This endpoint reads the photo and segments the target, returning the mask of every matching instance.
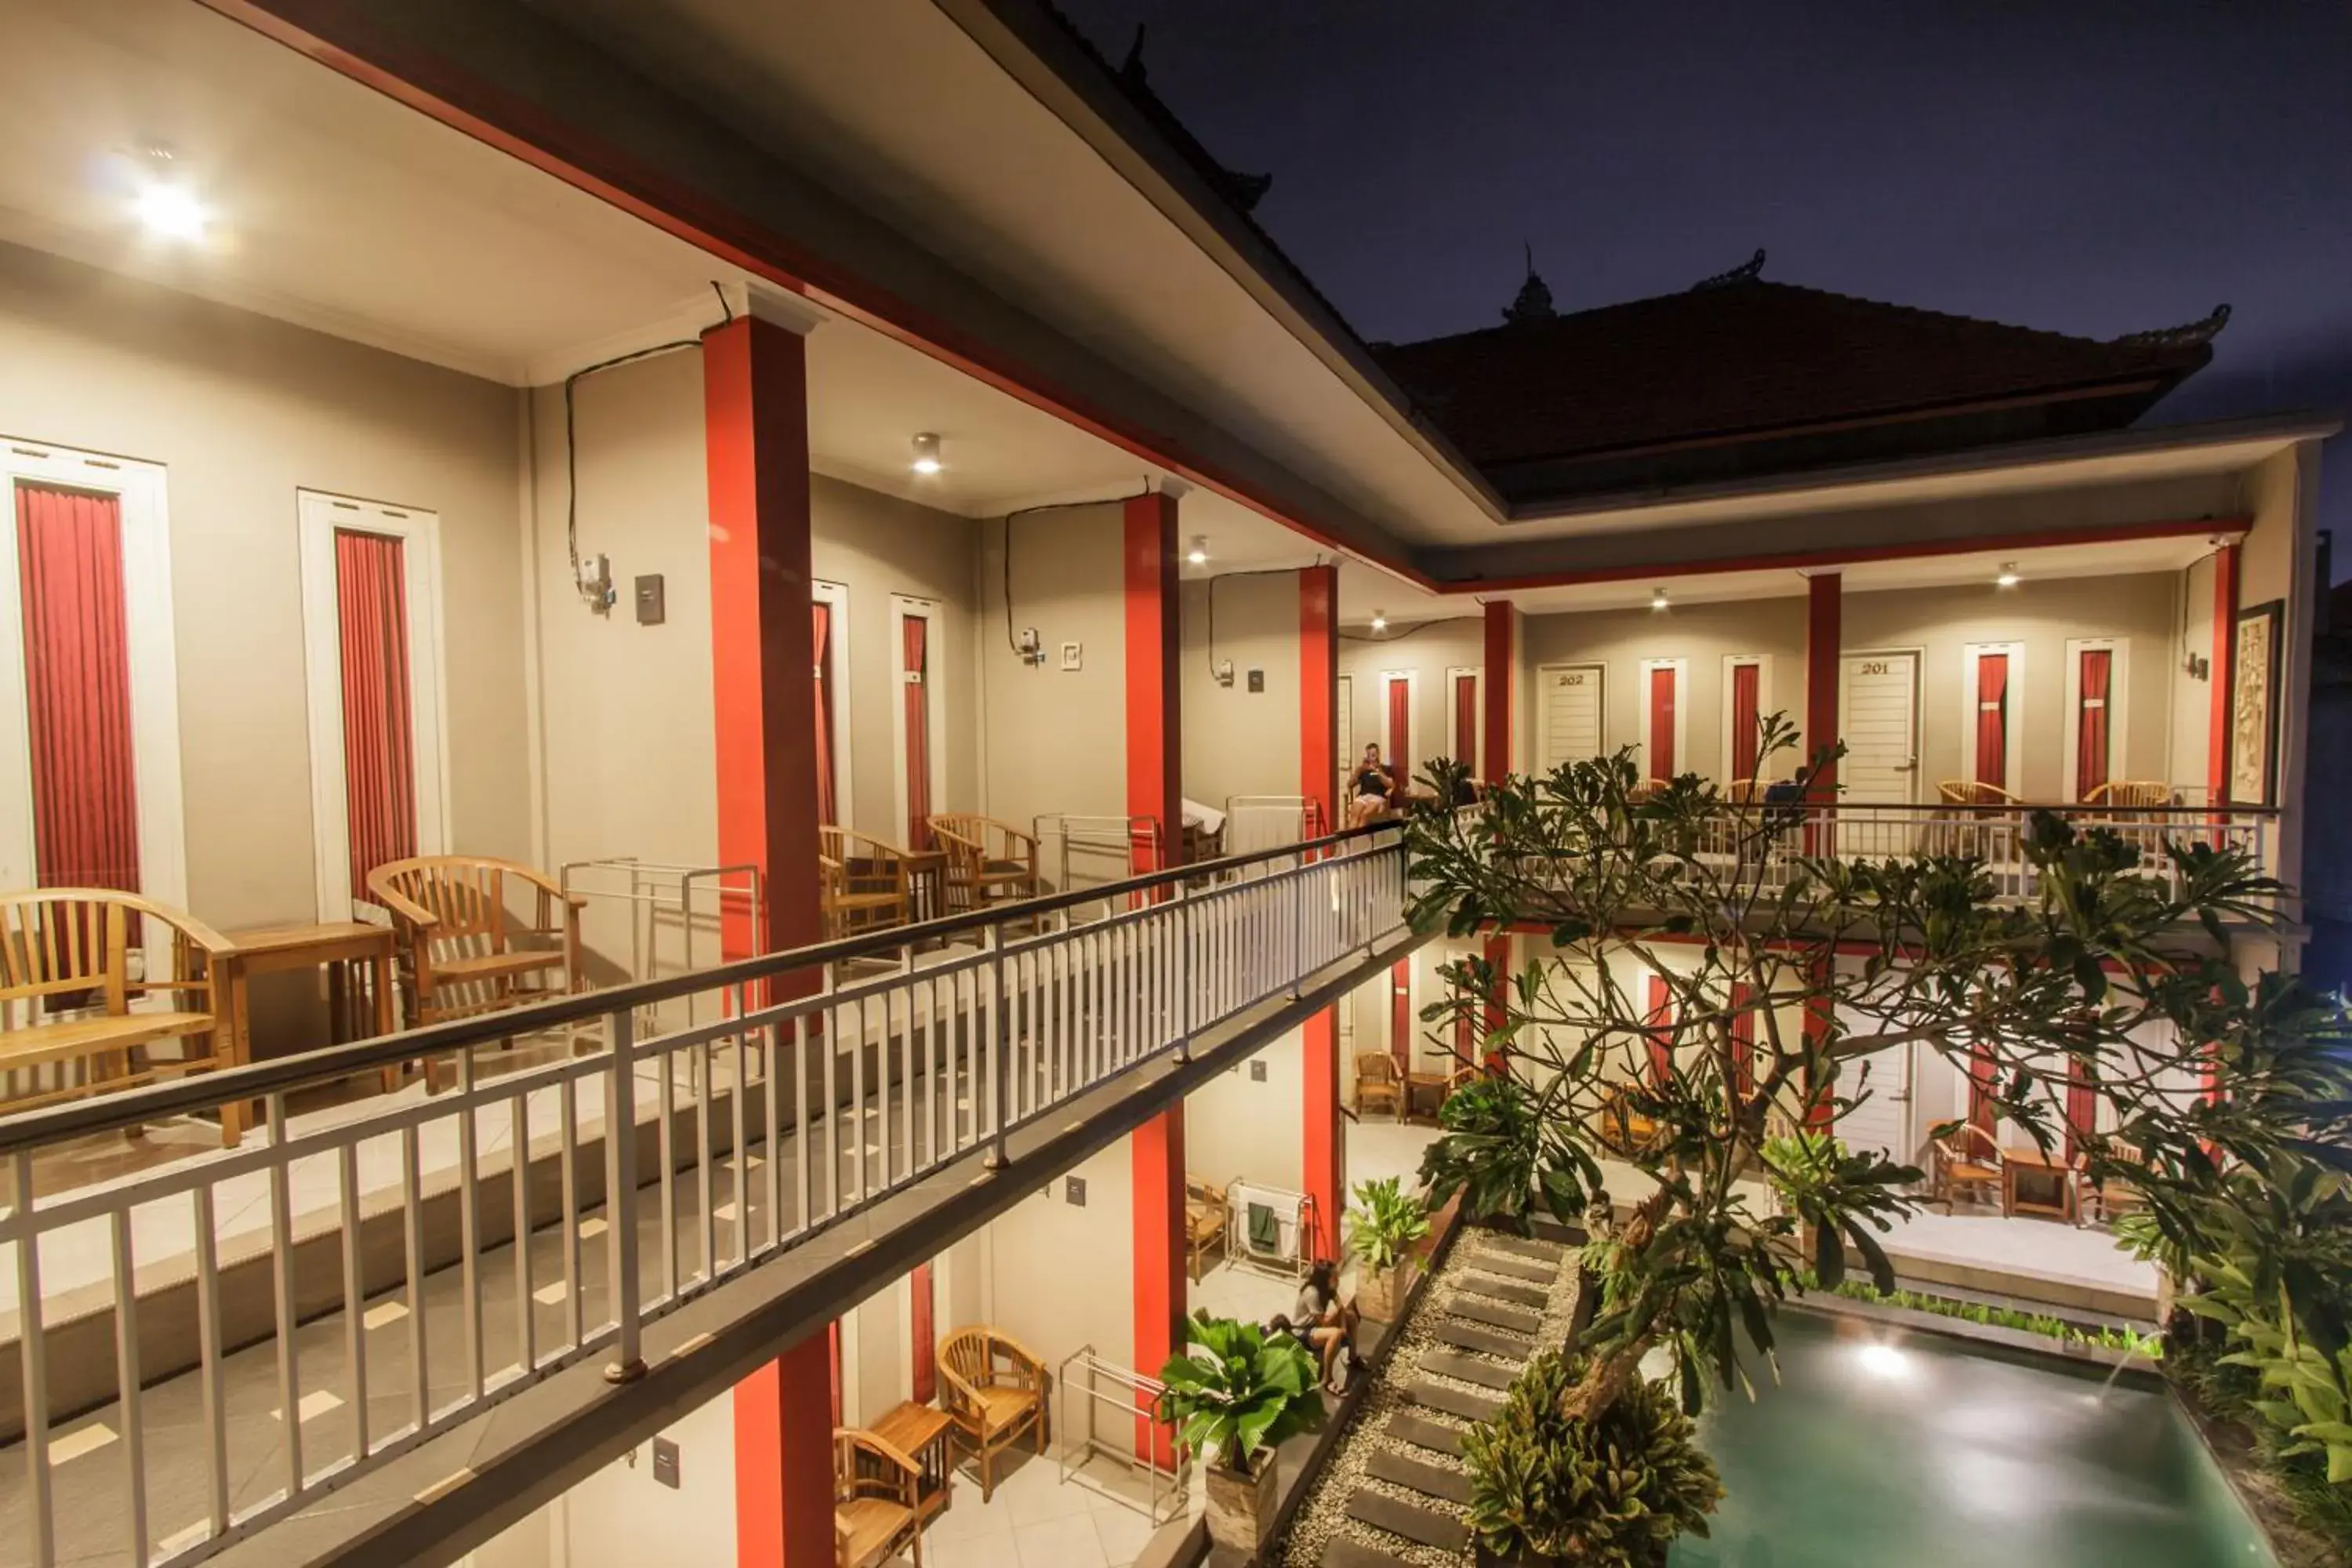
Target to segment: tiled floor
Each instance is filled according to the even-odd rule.
[[[1145,1492],[1141,1479],[1106,1461],[1097,1461],[1087,1471],[1087,1481],[1061,1481],[1056,1458],[1024,1455],[999,1470],[992,1497],[983,1503],[977,1479],[961,1470],[953,1480],[950,1505],[925,1534],[923,1547],[926,1568],[1124,1568],[1134,1561],[1157,1528],[1144,1509]],[[894,1568],[902,1568],[910,1559],[893,1559]]]
[[[2122,1250],[2106,1228],[2031,1218],[2004,1218],[1995,1211],[1962,1211],[1950,1215],[1926,1210],[1899,1222],[1885,1244],[1890,1254],[1955,1264],[1989,1267],[2067,1283],[2156,1298],[2158,1276],[2155,1265],[2139,1261]]]

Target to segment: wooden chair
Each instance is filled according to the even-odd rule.
[[[871,1568],[892,1558],[902,1547],[909,1547],[914,1568],[923,1563],[919,1489],[921,1469],[913,1458],[875,1434],[841,1427],[834,1433],[835,1545],[837,1568]]]
[[[1212,1251],[1224,1255],[1228,1224],[1226,1193],[1222,1185],[1188,1176],[1186,1186],[1186,1237],[1188,1274],[1192,1281],[1198,1284],[1205,1270],[1206,1259]]]
[[[883,930],[908,923],[913,905],[911,880],[912,856],[901,847],[854,829],[830,825],[819,826],[822,924],[825,940],[836,940],[866,931]]]
[[[2002,1189],[2001,1154],[1994,1137],[1974,1123],[1961,1122],[1948,1134],[1931,1142],[1929,1203],[1941,1202],[1949,1215],[1958,1197],[1989,1192],[1998,1196]]]
[[[978,814],[934,814],[926,820],[947,857],[948,905],[950,912],[962,912],[1001,902],[1037,897],[1039,889],[1036,837]]]
[[[1012,1446],[1026,1429],[1034,1434],[1035,1453],[1045,1455],[1048,1435],[1046,1368],[1041,1359],[1006,1334],[984,1325],[960,1329],[940,1342],[937,1360],[942,1409],[955,1424],[958,1435],[978,1461],[984,1503],[992,1496],[995,1457]]]
[[[2076,1176],[2080,1200],[2086,1202],[2095,1210],[2095,1218],[2104,1225],[2116,1212],[2145,1207],[2147,1200],[2137,1185],[2125,1178],[2111,1175],[2103,1181],[2094,1178],[2087,1170],[2078,1170]],[[2144,1156],[2138,1146],[2118,1142],[2111,1142],[2110,1147],[2116,1156],[2127,1163],[2139,1163]]]
[[[2011,805],[2018,804],[2019,798],[2002,786],[1988,783],[1959,780],[1943,780],[1937,784],[1940,803],[1948,805],[1981,806]]]
[[[1360,1117],[1381,1108],[1401,1118],[1403,1110],[1403,1081],[1394,1058],[1385,1051],[1358,1052],[1355,1058],[1355,1109]]]
[[[585,900],[520,863],[483,857],[443,855],[388,862],[367,874],[367,896],[389,910],[400,942],[404,985],[412,1002],[412,1022],[419,1026],[513,1006],[580,989],[579,913]],[[509,879],[535,896],[534,924],[509,926],[504,898]]]
[[[2095,787],[2085,797],[2085,805],[2121,809],[2132,809],[2167,806],[2173,803],[2171,787],[2165,783],[2146,781],[2110,781]]]
[[[1663,1133],[1654,1119],[1635,1110],[1632,1104],[1633,1086],[1621,1085],[1610,1090],[1595,1115],[1595,1136],[1604,1148],[1629,1157],[1647,1152],[1656,1146]]]
[[[50,1086],[0,1093],[0,1105],[13,1110],[133,1087],[169,1073],[187,1073],[234,1065],[233,1022],[221,1015],[226,999],[215,988],[229,942],[200,921],[131,893],[111,889],[57,888],[0,894],[0,1080],[16,1089],[44,1067],[55,1075]],[[135,921],[169,932],[168,955],[163,974],[132,973]],[[147,1051],[165,1040],[187,1040],[178,1058],[156,1062]],[[163,997],[173,1005],[132,1011],[133,1001]],[[234,1142],[233,1122],[224,1116],[224,1141]]]

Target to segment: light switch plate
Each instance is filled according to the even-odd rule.
[[[1265,671],[1261,668],[1252,668],[1247,671],[1247,691],[1254,693],[1263,693],[1265,687]]]
[[[673,1489],[680,1488],[680,1458],[678,1446],[675,1441],[656,1436],[652,1442],[653,1473],[656,1481]]]
[[[1066,1199],[1072,1206],[1086,1206],[1086,1184],[1083,1178],[1074,1175],[1066,1177]]]
[[[1249,1077],[1252,1081],[1260,1082],[1267,1081],[1266,1064],[1262,1060],[1254,1060],[1249,1063]]]
[[[1081,642],[1066,641],[1060,644],[1060,668],[1066,672],[1076,672],[1082,670],[1083,647]]]

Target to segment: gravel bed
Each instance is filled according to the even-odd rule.
[[[1403,1391],[1412,1381],[1425,1379],[1493,1397],[1496,1391],[1421,1370],[1420,1358],[1433,1349],[1477,1357],[1483,1353],[1444,1343],[1432,1331],[1457,1291],[1472,1281],[1505,1279],[1482,1268],[1482,1233],[1473,1228],[1457,1238],[1445,1263],[1429,1283],[1374,1384],[1284,1540],[1268,1554],[1270,1568],[1318,1568],[1329,1540],[1343,1532],[1424,1568],[1459,1568],[1470,1560],[1468,1552],[1450,1553],[1405,1540],[1346,1516],[1347,1503],[1359,1489],[1369,1489],[1460,1519],[1466,1510],[1450,1503],[1371,1478],[1365,1468],[1373,1453],[1384,1449],[1426,1460],[1438,1457],[1384,1435],[1391,1415],[1408,1408],[1423,1420],[1461,1431],[1469,1424],[1438,1411],[1412,1405]],[[1540,1350],[1564,1343],[1573,1311],[1573,1250],[1564,1257],[1534,1348]]]

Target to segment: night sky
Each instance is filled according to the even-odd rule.
[[[1524,241],[1563,311],[1674,290],[1768,247],[1766,278],[2097,338],[2195,320],[2223,300],[2235,307],[2212,363],[2149,416],[2158,423],[2282,409],[2352,407],[2352,5],[2015,0],[2007,4],[1571,5],[1560,0],[1371,4],[1362,0],[1060,0],[1114,63],[1143,21],[1151,85],[1228,167],[1275,177],[1255,216],[1365,338],[1402,341],[1493,324],[1520,279]],[[2352,437],[2329,446],[2320,521],[2336,531],[2336,575],[2352,574]]]

